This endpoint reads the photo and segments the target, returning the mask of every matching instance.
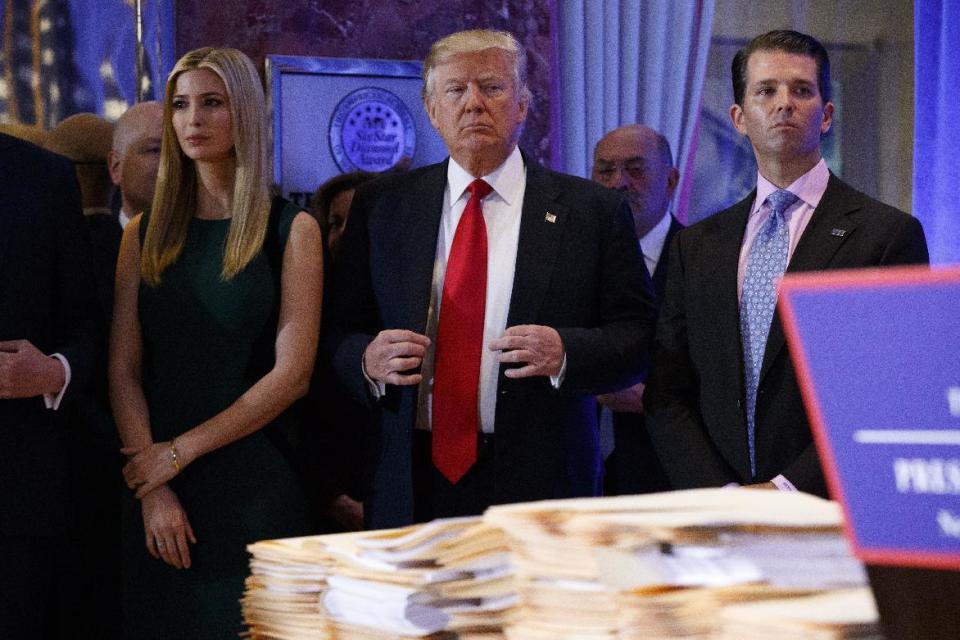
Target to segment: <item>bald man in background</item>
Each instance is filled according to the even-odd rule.
[[[668,246],[674,235],[683,227],[670,213],[670,203],[679,180],[679,171],[674,167],[669,143],[662,134],[645,125],[631,124],[614,129],[602,137],[595,147],[591,179],[609,188],[622,192],[628,201],[646,267],[652,278],[657,304],[663,298],[667,268]],[[668,481],[645,428],[642,402],[643,382],[623,390],[599,396],[598,400],[603,407],[601,418],[601,441],[612,440],[613,449],[605,459],[604,491],[606,495],[646,493],[670,489]]]
[[[150,207],[153,197],[159,164],[163,106],[160,102],[150,101],[136,104],[127,109],[115,124],[112,135],[112,144],[107,153],[106,162],[112,184],[119,190],[121,206],[118,212],[111,211],[102,216],[86,216],[93,250],[93,255],[104,315],[108,322],[112,315],[114,273],[123,229],[131,218]]]
[[[121,190],[122,205],[119,214],[119,223],[122,228],[135,215],[150,208],[153,197],[159,165],[163,107],[160,102],[148,101],[131,106],[117,121],[113,135],[112,147],[108,156],[108,165],[113,184]]]

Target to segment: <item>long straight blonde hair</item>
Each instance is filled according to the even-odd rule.
[[[180,59],[171,72],[166,85],[160,163],[155,192],[141,254],[141,277],[150,286],[159,286],[164,271],[178,260],[185,244],[188,226],[197,206],[197,174],[194,162],[185,155],[178,142],[172,123],[172,101],[178,77],[185,71],[208,69],[224,82],[230,107],[236,166],[231,206],[232,216],[225,244],[221,278],[229,281],[247,266],[261,250],[266,235],[270,206],[264,94],[256,67],[245,54],[236,49],[206,47],[189,52]]]

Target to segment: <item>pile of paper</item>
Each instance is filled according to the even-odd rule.
[[[332,629],[319,606],[319,599],[326,587],[332,559],[317,551],[312,538],[293,538],[259,542],[247,547],[253,555],[250,563],[251,573],[246,580],[246,591],[240,603],[250,639],[255,640],[332,640]]]
[[[726,607],[722,613],[722,640],[765,640],[769,638],[780,640],[883,640],[874,599],[869,589],[862,588],[854,590],[836,591],[822,595],[786,600],[770,600],[763,602]]]
[[[520,601],[505,634],[511,640],[554,638],[602,639],[715,638],[719,632],[719,612],[729,605],[773,598],[798,597],[840,588],[859,587],[867,582],[862,567],[850,554],[840,532],[841,514],[836,504],[804,494],[738,489],[714,489],[601,499],[557,501],[495,507],[487,512],[485,521],[506,531],[514,557]]]
[[[499,639],[505,616],[516,600],[507,544],[500,530],[485,524],[478,518],[457,518],[393,530],[260,542],[248,547],[253,557],[242,609],[251,639],[383,639],[407,637],[446,637],[453,632],[462,638]]]

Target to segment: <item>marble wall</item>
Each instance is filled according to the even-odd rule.
[[[520,144],[523,149],[539,162],[550,165],[550,77],[552,46],[550,28],[551,0],[340,0],[299,0],[292,2],[277,2],[273,0],[232,0],[228,4],[206,0],[177,0],[176,5],[177,55],[201,46],[232,46],[242,50],[255,59],[261,69],[264,56],[269,54],[423,60],[434,40],[453,31],[474,28],[491,28],[511,31],[528,48],[530,88],[535,96]]]

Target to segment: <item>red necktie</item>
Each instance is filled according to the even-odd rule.
[[[451,247],[445,273],[435,350],[432,414],[432,461],[439,471],[452,483],[458,482],[475,462],[478,432],[480,428],[479,403],[479,380],[484,323],[487,271],[487,239],[480,201],[493,190],[490,185],[479,179],[473,181],[467,188],[471,195],[458,224]]]

